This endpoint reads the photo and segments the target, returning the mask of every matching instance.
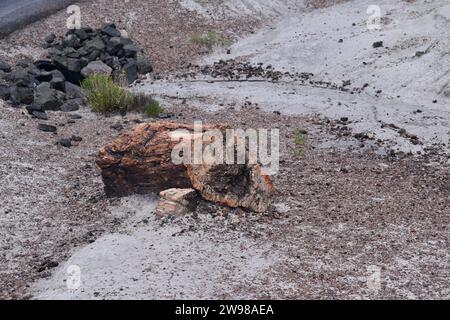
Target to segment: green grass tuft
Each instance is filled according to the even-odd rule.
[[[82,81],[81,87],[85,90],[88,101],[94,111],[104,113],[109,113],[133,111],[143,112],[152,117],[156,117],[163,111],[158,102],[153,99],[150,95],[143,93],[134,93],[126,89],[119,84],[114,82],[111,77],[104,75],[92,75]]]
[[[145,114],[150,117],[154,118],[158,117],[161,112],[163,112],[163,108],[161,107],[159,102],[155,100],[153,100],[153,101],[149,103],[145,110]]]
[[[297,129],[294,134],[294,143],[300,148],[297,150],[297,154],[299,155],[303,154],[304,148],[306,146],[308,137],[307,136],[307,131],[302,129]]]
[[[211,31],[206,34],[196,34],[192,35],[191,39],[192,43],[199,45],[202,45],[207,47],[211,50],[214,46],[219,46],[217,45],[225,46],[230,44],[230,40],[223,37],[216,32],[212,31]]]
[[[95,74],[83,80],[81,84],[86,93],[88,101],[94,111],[105,113],[112,112],[127,111],[134,100],[133,95],[131,92],[121,87],[114,82],[111,77],[105,75]]]

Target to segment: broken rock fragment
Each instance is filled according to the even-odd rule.
[[[176,188],[165,190],[160,192],[160,200],[155,211],[156,215],[159,217],[163,217],[169,215],[179,215],[190,212],[194,211],[197,205],[198,201],[198,195],[195,189],[189,188],[180,189]]]

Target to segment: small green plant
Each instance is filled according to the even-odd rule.
[[[154,118],[158,117],[161,112],[163,112],[163,108],[160,105],[158,101],[154,100],[152,100],[148,105],[145,110],[145,114],[150,117]]]
[[[215,31],[211,31],[206,34],[196,34],[192,35],[191,40],[194,44],[206,46],[211,50],[214,46],[219,45],[225,46],[230,44],[229,40],[223,37],[216,32]]]
[[[297,151],[298,155],[301,155],[303,152],[307,142],[307,131],[303,129],[297,129],[294,134],[294,142],[299,148]]]
[[[106,113],[107,112],[127,111],[133,103],[134,98],[132,93],[116,84],[111,77],[105,75],[95,74],[83,80],[81,84],[86,93],[88,101],[94,111]]]
[[[153,99],[150,95],[143,93],[134,93],[121,86],[120,80],[119,78],[119,83],[114,82],[110,76],[96,74],[98,75],[92,75],[83,80],[81,86],[85,90],[88,101],[94,111],[105,113],[124,112],[135,110],[133,111],[145,112],[148,116],[155,117],[159,115],[159,113],[163,111],[158,102]]]

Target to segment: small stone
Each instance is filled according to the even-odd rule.
[[[72,144],[70,139],[63,138],[59,140],[58,143],[62,146],[68,148],[69,148],[73,145]]]
[[[30,115],[32,115],[34,111],[38,111],[43,112],[42,106],[38,105],[33,103],[33,104],[26,106],[26,109]]]
[[[34,111],[31,113],[33,117],[41,120],[48,120],[48,116],[45,112],[39,111]]]
[[[420,57],[424,55],[425,55],[426,52],[422,51],[417,51],[415,54],[416,57]]]
[[[68,58],[67,61],[67,68],[68,70],[76,73],[80,72],[81,68],[81,60],[76,58]]]
[[[110,37],[121,37],[121,34],[119,30],[117,30],[115,24],[108,24],[100,31]]]
[[[42,124],[38,124],[38,129],[45,132],[56,132],[57,130],[57,128],[56,127],[52,125],[44,124],[40,123]]]
[[[56,38],[56,35],[53,33],[51,33],[47,35],[44,40],[49,44],[54,42]]]
[[[5,100],[5,101],[10,99],[10,88],[8,86],[0,84],[0,99]]]
[[[173,188],[160,192],[161,198],[155,210],[155,214],[160,218],[168,215],[180,215],[185,213],[192,212],[196,207],[198,203],[198,195],[196,191],[191,188],[181,189]]]
[[[341,172],[345,174],[349,173],[349,167],[342,167],[340,170]]]
[[[138,68],[136,62],[132,61],[129,62],[123,66],[127,79],[129,84],[133,83],[137,78],[138,76]]]
[[[70,82],[66,81],[64,84],[65,92],[68,97],[73,98],[79,98],[84,99],[85,96],[82,88]]]
[[[78,98],[76,99],[67,100],[61,107],[61,111],[66,112],[71,112],[79,110],[81,104],[83,104],[82,100]]]
[[[74,135],[72,135],[71,140],[75,142],[81,142],[83,140],[82,137]]]
[[[103,51],[105,48],[106,47],[105,44],[101,38],[97,37],[91,40],[87,41],[83,44],[83,46],[87,52],[89,52],[92,54],[96,53],[98,57],[99,52]],[[90,59],[90,60],[94,60],[95,58],[94,59]],[[94,56],[89,56],[92,57]]]
[[[52,78],[50,81],[50,83],[51,87],[57,90],[64,92],[65,90],[65,78],[63,74],[58,70],[51,70]]]
[[[41,106],[43,110],[59,110],[59,109],[63,103],[64,97],[64,93],[56,90],[50,87],[50,83],[44,82],[37,86],[34,93],[34,103]]]
[[[0,70],[7,73],[11,72],[11,66],[7,63],[1,60],[0,61]]]
[[[123,127],[121,123],[116,123],[112,125],[111,124],[110,128],[115,130],[119,131],[123,130]]]
[[[75,120],[80,119],[83,117],[79,114],[75,114],[77,113],[73,114],[70,114],[70,119],[74,119]]]
[[[130,45],[126,45],[123,47],[124,53],[125,56],[128,57],[136,57],[136,56],[138,52],[139,51],[137,47],[131,44]]]
[[[121,41],[121,38],[119,37],[114,37],[110,38],[106,45],[106,49],[109,54],[113,55],[117,55],[118,52],[124,47]]]
[[[153,70],[153,68],[150,62],[147,58],[142,52],[138,52],[136,61],[137,67],[139,74],[144,74],[151,73]]]
[[[17,106],[21,104],[30,105],[34,100],[33,90],[32,88],[16,86],[12,86],[10,89],[10,99],[13,104],[13,105]]]
[[[101,61],[94,61],[92,62],[91,62],[85,67],[81,70],[81,74],[83,77],[87,77],[93,74],[98,74],[111,75],[112,70],[113,69]]]
[[[372,46],[374,47],[372,48],[379,48],[384,46],[383,41],[376,41],[378,42],[374,42]]]
[[[344,80],[343,83],[342,87],[343,86],[344,87],[352,85],[351,84],[351,80]]]

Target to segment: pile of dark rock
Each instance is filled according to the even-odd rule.
[[[69,30],[64,37],[59,39],[52,33],[45,38],[44,48],[48,49],[48,59],[35,61],[29,60],[19,60],[13,68],[5,62],[0,61],[0,99],[9,100],[13,106],[26,105],[29,113],[36,117],[44,119],[46,110],[60,110],[68,112],[77,110],[83,102],[83,93],[80,87],[80,82],[86,77],[95,73],[100,73],[125,78],[130,84],[136,80],[140,74],[152,73],[152,67],[150,63],[145,57],[142,50],[133,44],[132,40],[121,34],[114,24],[109,24],[100,29],[85,28]]]

